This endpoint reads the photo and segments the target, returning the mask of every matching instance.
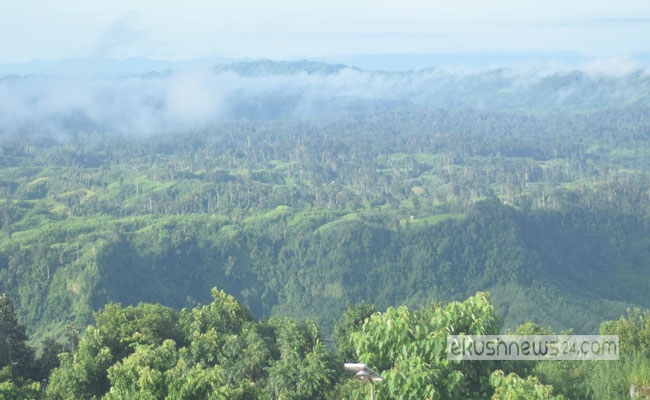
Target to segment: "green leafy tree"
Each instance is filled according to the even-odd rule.
[[[543,361],[538,363],[533,373],[539,381],[554,388],[555,393],[563,395],[564,398],[578,400],[589,400],[594,398],[594,391],[588,381],[589,376],[585,371],[585,363],[581,361]]]
[[[108,376],[109,367],[132,354],[138,345],[146,345],[161,344],[165,339],[177,340],[182,343],[184,339],[178,321],[178,312],[164,306],[142,303],[135,307],[122,307],[117,304],[108,304],[103,311],[95,314],[96,326],[88,328],[79,342],[76,352],[63,353],[60,357],[60,366],[53,371],[47,388],[48,396],[55,398],[84,398],[100,397],[110,389],[111,385]]]
[[[514,373],[521,378],[534,377],[544,384],[552,387],[555,393],[563,395],[565,398],[579,400],[588,400],[593,398],[593,390],[587,380],[587,376],[583,370],[584,362],[564,360],[560,361],[511,361],[503,363],[503,369]],[[530,321],[518,326],[515,330],[513,334],[518,335],[553,335],[555,334],[551,328],[545,328],[536,323]],[[571,331],[560,334],[571,334]]]
[[[332,354],[321,341],[317,325],[312,321],[300,323],[290,320],[281,320],[271,322],[278,328],[278,346],[280,350],[280,358],[269,367],[269,373],[266,396],[270,399],[304,400],[311,399],[325,399],[339,374],[340,368]]]
[[[646,357],[650,358],[650,311],[641,312],[640,309],[627,310],[627,318],[623,317],[616,321],[608,321],[601,324],[600,331],[601,335],[618,335],[622,351],[629,353],[639,353]]]
[[[28,338],[25,327],[18,323],[12,301],[5,295],[0,295],[0,399],[40,399],[42,394],[41,383],[46,382],[51,370],[59,364],[57,356],[63,348],[53,340],[49,339],[43,343],[43,349],[39,358],[35,360],[34,351],[27,343]]]
[[[165,339],[170,339],[182,344],[184,336],[178,325],[179,316],[176,310],[157,304],[142,303],[137,306],[122,307],[118,304],[107,304],[103,311],[95,314],[96,325],[105,342],[110,348],[112,353],[118,360],[132,352],[134,344],[161,344]]]
[[[34,350],[26,344],[28,339],[25,326],[18,323],[13,303],[9,297],[4,294],[0,294],[0,369],[8,366],[15,377],[31,378],[37,375],[34,363]]]
[[[38,381],[46,381],[49,377],[52,371],[60,365],[58,355],[64,351],[64,346],[52,339],[47,339],[43,342],[40,356],[36,359],[36,364],[38,367]]]
[[[255,392],[252,382],[240,382],[240,386],[234,386],[227,383],[223,368],[217,365],[210,367],[204,367],[201,363],[188,367],[184,360],[180,358],[176,366],[165,373],[168,390],[168,398],[172,399],[195,400],[237,400],[256,399]]]
[[[144,399],[162,399],[166,398],[168,390],[164,372],[172,369],[179,361],[174,341],[166,340],[161,346],[149,345],[138,345],[134,353],[114,364],[108,370],[108,376],[111,385],[108,393],[104,397],[111,400]]]
[[[492,363],[486,362],[474,364],[448,360],[446,351],[447,335],[460,334],[474,335],[498,333],[501,323],[495,314],[488,293],[479,293],[462,303],[454,302],[444,305],[432,304],[417,311],[411,311],[407,307],[389,308],[385,313],[375,314],[364,324],[361,331],[352,335],[358,357],[360,361],[379,371],[386,380],[383,384],[377,385],[378,397],[384,399],[457,399],[489,397],[491,390],[488,380],[493,367]]]
[[[334,335],[336,342],[337,355],[345,361],[354,361],[356,357],[356,353],[352,341],[352,334],[360,330],[367,318],[369,318],[377,311],[374,305],[363,302],[352,305],[348,305],[348,309],[344,312],[343,316],[336,324],[334,328]]]
[[[36,400],[41,399],[41,387],[40,383],[29,380],[26,380],[21,377],[16,378],[14,377],[10,366],[6,366],[0,369],[0,400]]]
[[[107,371],[114,361],[113,355],[100,330],[95,327],[88,327],[80,341],[78,350],[72,353],[68,352],[60,354],[60,366],[52,371],[47,389],[47,396],[51,399],[84,399],[99,398],[110,389],[110,383],[107,376]]]
[[[496,370],[490,376],[490,384],[494,389],[493,400],[563,400],[566,398],[561,395],[554,396],[553,392],[553,387],[541,384],[537,378],[533,377],[528,377],[524,379],[513,373],[506,376],[501,370]]]
[[[215,289],[212,293],[213,301],[209,304],[179,313],[165,307],[145,304],[123,308],[118,305],[110,305],[96,315],[97,326],[89,326],[81,339],[77,351],[60,355],[61,365],[53,371],[47,390],[49,399],[164,399],[168,398],[189,399],[325,399],[338,380],[340,367],[334,356],[321,341],[318,327],[313,321],[299,322],[288,320],[256,321],[247,309],[231,296]]]

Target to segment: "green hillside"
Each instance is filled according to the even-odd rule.
[[[111,301],[134,305],[141,301],[162,304],[179,309],[207,301],[205,296],[213,285],[228,290],[260,318],[272,316],[314,317],[328,332],[348,303],[367,301],[383,309],[394,304],[420,305],[435,300],[460,300],[481,289],[495,293],[497,311],[504,316],[506,328],[530,320],[559,329],[575,328],[576,332],[593,333],[604,319],[615,319],[631,306],[649,308],[648,281],[638,277],[647,275],[650,250],[647,241],[650,231],[644,220],[630,215],[581,211],[518,211],[495,200],[480,201],[461,219],[444,219],[438,222],[407,225],[391,224],[389,212],[358,213],[354,218],[334,212],[281,209],[240,221],[211,215],[158,217],[148,216],[110,219],[70,217],[37,229],[13,233],[11,242],[3,247],[1,278],[6,291],[17,299],[17,311],[33,332],[55,332],[70,321],[85,326],[94,311]]]
[[[36,342],[48,336],[58,337],[69,322],[81,328],[91,321],[93,312],[112,300],[126,305],[146,301],[179,309],[208,301],[209,288],[216,286],[233,294],[259,318],[274,316],[313,317],[328,335],[346,304],[367,300],[381,309],[397,304],[416,306],[432,300],[460,300],[482,289],[491,291],[506,328],[530,320],[555,328],[592,334],[604,319],[614,319],[631,306],[649,308],[647,275],[649,271],[650,153],[647,122],[640,109],[601,111],[588,114],[535,116],[469,111],[412,110],[385,115],[369,114],[326,120],[222,123],[209,131],[138,138],[97,135],[76,135],[63,142],[5,137],[0,158],[0,215],[0,290],[14,298],[19,316]]]
[[[650,128],[646,105],[555,113],[541,106],[532,113],[432,108],[392,103],[371,111],[336,103],[348,110],[330,117],[223,121],[200,129],[140,136],[80,129],[56,138],[34,132],[26,136],[3,135],[0,143],[0,398],[122,398],[361,399],[367,394],[339,370],[344,359],[362,360],[382,371],[391,383],[377,389],[384,398],[400,398],[404,392],[420,398],[468,398],[613,399],[629,393],[629,385],[650,383],[646,353],[650,283]],[[625,348],[620,362],[451,364],[439,351],[447,333],[566,332],[619,334]],[[296,65],[281,64],[271,73],[302,75]],[[253,76],[263,67],[238,65],[241,74]],[[340,74],[316,64],[310,66],[314,75]],[[410,381],[403,370],[416,371]]]

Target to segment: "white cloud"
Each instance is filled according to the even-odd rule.
[[[642,68],[641,63],[626,56],[612,56],[614,57],[599,58],[585,64],[582,69],[588,75],[593,78],[603,78],[613,77],[617,78],[626,76],[630,74],[641,70]]]
[[[615,105],[613,97],[599,92],[598,79],[612,77],[623,77],[640,70],[640,63],[625,57],[618,57],[591,61],[581,70],[594,80],[580,80],[560,88],[553,86],[542,88],[544,96],[526,91],[554,75],[570,72],[570,68],[557,65],[519,65],[512,69],[489,70],[464,67],[452,67],[406,73],[373,72],[344,68],[329,74],[310,74],[303,72],[288,74],[260,74],[249,78],[230,71],[216,73],[210,68],[195,68],[162,73],[121,78],[95,78],[90,74],[53,77],[32,76],[0,79],[0,133],[63,133],[78,130],[97,130],[127,134],[150,134],[163,131],[185,130],[204,127],[217,120],[242,117],[263,118],[317,115],[323,112],[322,106],[335,108],[389,101],[409,102],[437,107],[505,107],[517,107],[519,98],[533,105],[540,101],[544,103],[543,107],[563,106],[565,102],[591,102],[590,106]],[[639,87],[622,84],[619,98],[639,90]],[[576,90],[586,97],[575,98]],[[279,63],[277,70],[287,67]],[[503,102],[491,104],[494,99]]]

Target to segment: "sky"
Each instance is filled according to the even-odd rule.
[[[35,60],[60,60],[91,57],[120,59],[138,57],[175,61],[215,57],[284,59],[379,54],[460,54],[522,52],[576,52],[592,57],[604,57],[650,51],[650,0],[552,0],[538,1],[516,0],[407,0],[395,1],[373,0],[282,0],[186,0],[182,1],[142,0],[81,1],[77,0],[0,0],[0,64],[19,63]]]

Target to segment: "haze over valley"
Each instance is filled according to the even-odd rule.
[[[650,65],[647,4],[635,1],[532,5],[469,1],[443,6],[408,0],[398,7],[385,2],[263,3],[250,0],[221,6],[190,0],[185,8],[150,1],[74,5],[66,0],[59,3],[12,4],[0,12],[0,399],[366,399],[370,388],[344,371],[343,362],[363,363],[385,379],[374,387],[379,399],[620,399],[650,391]],[[449,335],[512,335],[613,335],[620,340],[615,361],[591,361],[569,348],[572,360],[459,361],[448,358]]]

